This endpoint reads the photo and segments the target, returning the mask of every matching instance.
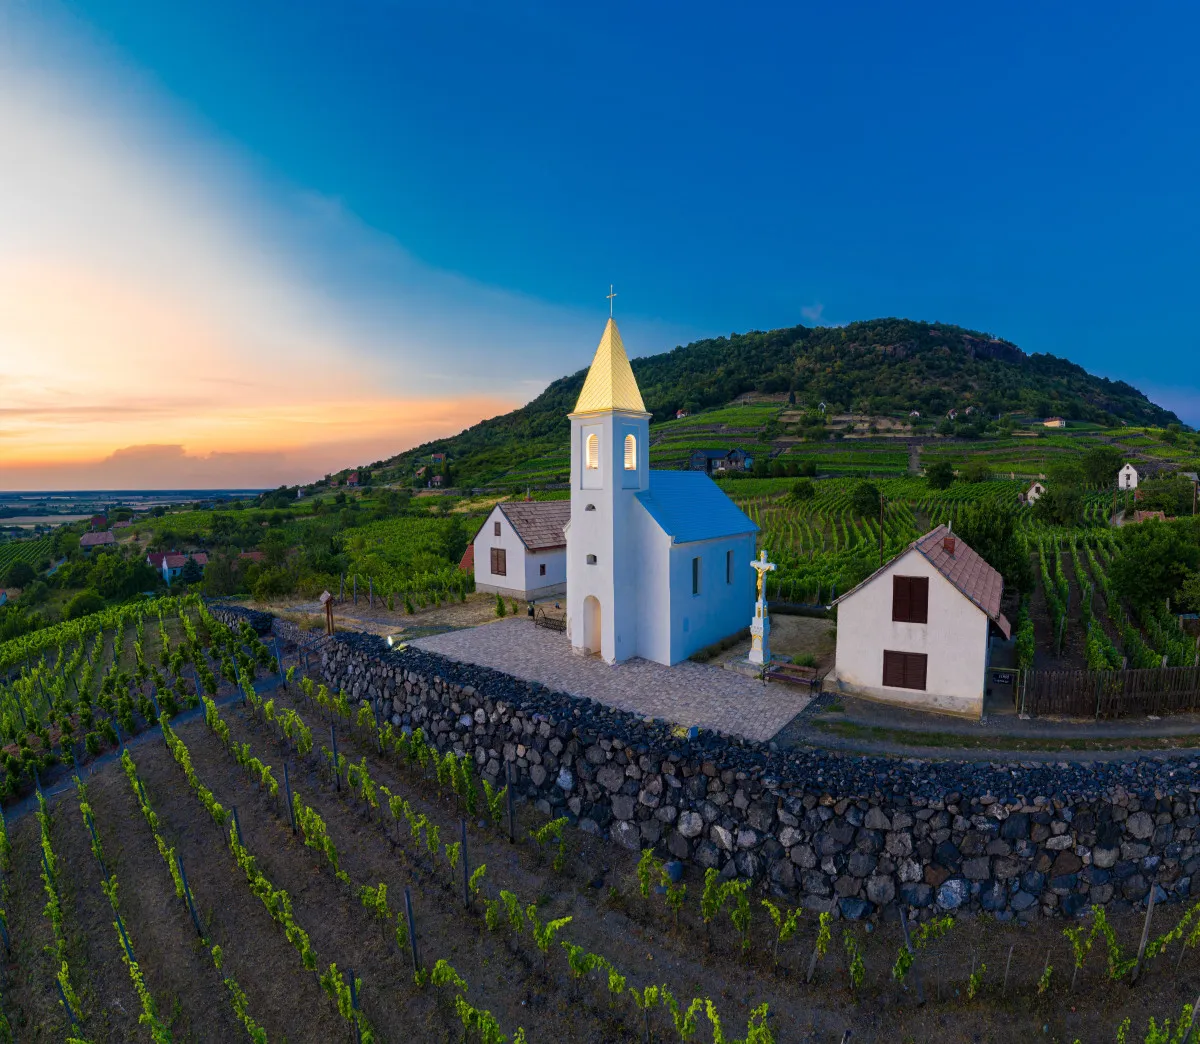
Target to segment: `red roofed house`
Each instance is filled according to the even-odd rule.
[[[187,554],[181,554],[169,553],[164,556],[161,568],[164,579],[168,585],[182,574],[183,569],[189,558],[195,561],[202,571],[207,564],[208,560],[207,555],[202,552]]]
[[[440,474],[436,474],[432,476],[431,483],[432,487],[437,488],[442,488],[444,481],[444,476]]]
[[[239,553],[239,561],[250,562],[260,564],[266,561],[266,556],[265,552],[259,551],[250,551]]]
[[[358,487],[359,483],[359,474],[356,470],[349,473],[346,479],[346,486]]]
[[[107,520],[106,515],[93,515],[89,521],[90,527],[95,530],[101,529],[107,526]]]
[[[444,464],[446,457],[445,452],[436,452],[431,454],[431,462],[436,465]]]
[[[146,556],[146,562],[157,571],[161,572],[166,554],[162,552],[148,552]]]
[[[459,564],[460,571],[473,574],[474,572],[474,544],[469,542]]]
[[[991,637],[1010,638],[1011,626],[1000,610],[1003,584],[1002,575],[944,526],[938,526],[856,587],[835,600],[838,610],[835,674],[839,688],[850,693],[923,709],[982,717]]]
[[[93,532],[83,534],[80,538],[79,547],[85,552],[99,546],[103,546],[112,545],[116,543],[115,537],[112,532],[108,531],[102,532]]]

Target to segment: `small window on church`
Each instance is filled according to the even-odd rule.
[[[587,435],[585,442],[586,450],[586,468],[589,470],[598,470],[599,466],[599,443],[598,436],[594,433]]]
[[[635,435],[627,434],[624,440],[624,468],[628,471],[637,471],[636,442]]]
[[[596,555],[592,554],[588,554],[586,557],[586,563],[589,565],[593,565],[597,564],[597,559]]]
[[[692,559],[692,595],[700,595],[701,561],[701,557],[696,557]]]

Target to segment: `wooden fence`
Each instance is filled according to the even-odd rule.
[[[1109,718],[1168,714],[1200,710],[1200,666],[1106,671],[1096,670],[1028,670],[1021,672],[1013,694],[1019,712],[1031,715],[1060,715],[1074,717]]]

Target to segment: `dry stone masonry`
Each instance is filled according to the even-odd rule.
[[[485,668],[459,663],[418,649],[391,649],[376,635],[339,634],[309,656],[313,672],[357,702],[369,702],[398,728],[422,729],[433,744],[473,757],[481,775],[502,780],[505,761],[512,764],[519,794],[547,815],[566,815],[579,829],[633,850],[651,846],[685,863],[763,882],[774,893],[822,910],[834,902],[847,919],[867,919],[900,902],[915,915],[936,910],[981,909],[1002,920],[1077,915],[1089,905],[1143,904],[1156,886],[1158,902],[1184,900],[1200,867],[1197,762],[1169,757],[1095,763],[965,763],[857,757],[810,751],[787,751],[707,732],[680,734],[665,723],[645,720]],[[294,642],[300,637],[292,626],[276,620],[278,637]]]

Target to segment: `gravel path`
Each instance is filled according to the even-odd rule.
[[[587,697],[614,708],[686,726],[697,726],[760,741],[770,740],[807,706],[811,697],[774,685],[767,685],[734,672],[688,661],[669,667],[639,658],[610,666],[597,657],[573,654],[565,634],[534,627],[530,619],[517,617],[486,626],[418,639],[409,644],[464,662],[485,666],[577,696]]]

